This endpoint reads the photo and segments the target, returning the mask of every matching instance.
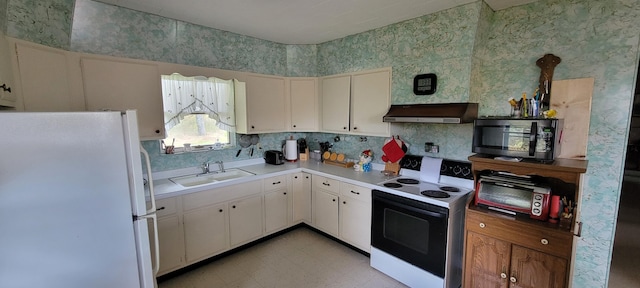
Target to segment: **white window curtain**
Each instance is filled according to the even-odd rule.
[[[169,75],[162,75],[162,84],[165,128],[168,130],[178,124],[187,115],[195,113],[203,113],[216,120],[218,128],[231,132],[235,132],[234,84],[238,80],[225,80],[212,77],[208,78],[202,76],[190,77],[186,77],[177,73]]]

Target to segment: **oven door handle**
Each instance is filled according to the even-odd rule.
[[[374,196],[373,201],[379,201],[384,203],[388,205],[397,207],[417,213],[424,215],[426,215],[437,218],[445,219],[449,216],[448,215],[440,212],[436,212],[423,209],[409,205],[401,203],[380,197],[375,197]]]
[[[537,144],[538,133],[537,122],[535,122],[535,121],[531,123],[529,138],[529,156],[534,156]]]

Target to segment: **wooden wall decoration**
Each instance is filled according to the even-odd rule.
[[[550,99],[550,109],[555,109],[557,113],[556,117],[560,119],[564,119],[564,128],[562,138],[562,146],[559,158],[586,159],[592,98],[594,83],[594,78],[578,78],[580,79],[557,80],[552,83],[553,88]]]

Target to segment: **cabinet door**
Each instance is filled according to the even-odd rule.
[[[302,222],[306,223],[311,224],[311,179],[311,175],[307,173],[300,172],[292,175],[293,203],[293,220],[294,224]]]
[[[227,224],[227,211],[226,203],[205,207],[183,213],[184,221],[184,228],[186,248],[186,260],[188,264],[213,256],[225,250],[229,247],[228,243]]]
[[[185,264],[185,246],[183,228],[182,223],[177,214],[172,216],[162,217],[158,218],[158,235],[160,259],[160,265],[158,275],[159,276],[175,270],[184,266]],[[149,225],[150,235],[153,235],[153,225]],[[153,254],[156,249],[152,249]]]
[[[287,227],[288,223],[289,207],[289,192],[285,189],[283,190],[277,190],[269,192],[264,194],[265,204],[265,231],[267,234],[281,230]]]
[[[141,140],[164,139],[164,116],[162,98],[161,78],[157,65],[109,60],[85,58],[81,60],[82,66],[82,73],[87,110],[92,111],[108,109],[117,110],[138,109],[138,123]]]
[[[246,85],[246,112],[247,122],[246,133],[273,132],[286,131],[285,121],[286,117],[285,92],[285,78],[261,75],[248,75]]]
[[[320,189],[315,189],[313,192],[313,225],[318,229],[336,237],[338,237],[338,206],[339,196],[332,194]]]
[[[464,271],[465,271],[464,282],[464,287],[485,288],[508,287],[509,283],[508,279],[510,254],[510,243],[480,234],[469,231],[467,233],[467,240]]]
[[[229,223],[230,243],[232,247],[240,245],[256,239],[263,235],[263,220],[262,199],[262,195],[257,195],[245,199],[234,201],[229,203]]]
[[[345,241],[367,252],[370,252],[371,240],[371,204],[363,201],[359,201],[351,198],[341,197],[339,219],[340,217],[340,237]]]
[[[351,91],[351,76],[347,75],[343,76],[327,77],[322,79],[322,131],[328,131],[342,133],[349,132],[350,99]]]
[[[291,123],[289,129],[291,131],[318,131],[318,95],[317,78],[305,78],[295,79],[289,79],[291,110]]]
[[[69,81],[69,73],[67,65],[67,52],[65,51],[46,47],[16,44],[20,83],[23,106],[25,111],[42,112],[50,112],[73,111],[72,97]]]
[[[13,88],[13,77],[11,61],[14,49],[10,45],[1,30],[0,32],[0,85],[4,85],[4,88],[0,88],[0,105],[4,106],[15,107],[16,97],[16,91],[14,86]],[[11,88],[11,92],[7,90]]]
[[[353,75],[351,78],[352,85],[351,96],[351,131],[355,133],[361,134],[381,136],[390,136],[390,124],[382,121],[383,117],[388,111],[390,104],[390,92],[391,70],[384,70],[375,72]]]
[[[512,251],[510,281],[511,283],[510,287],[517,288],[556,288],[565,287],[565,281],[567,274],[567,263],[566,259],[561,258],[533,250],[516,245],[512,245]]]

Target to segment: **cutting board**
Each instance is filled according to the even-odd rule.
[[[562,138],[562,146],[559,158],[583,159],[586,157],[588,140],[589,126],[594,82],[594,78],[578,78],[580,79],[557,80],[552,82],[550,102],[550,108],[557,111],[556,117],[560,119],[564,119],[564,128]]]

